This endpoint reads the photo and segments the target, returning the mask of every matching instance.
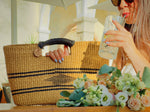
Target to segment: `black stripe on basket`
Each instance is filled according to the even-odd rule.
[[[36,89],[45,88],[58,87],[73,87],[73,85],[55,85],[51,86],[45,86],[35,87],[29,88],[25,88],[14,90],[12,90],[12,92],[16,92],[20,91],[29,90]]]
[[[95,72],[90,72],[76,71],[70,71],[60,72],[56,71],[56,72],[45,73],[39,74],[35,74],[22,76],[15,76],[9,77],[9,79],[20,78],[32,77],[39,76],[52,74],[59,73],[63,73],[68,74],[69,73],[73,74],[74,73],[82,73],[95,74],[97,73],[97,71]]]
[[[74,90],[74,88],[56,88],[52,89],[44,89],[40,90],[28,91],[15,93],[12,93],[12,95],[16,95],[30,93],[39,92],[48,91],[61,90]]]
[[[42,72],[52,71],[57,70],[96,70],[96,71],[100,69],[96,69],[86,68],[57,68],[55,69],[50,69],[46,70],[34,71],[26,72],[12,73],[8,73],[8,75],[12,75],[23,74],[35,73]]]

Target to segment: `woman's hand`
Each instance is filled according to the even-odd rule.
[[[132,55],[132,54],[136,52],[133,52],[137,50],[132,37],[132,34],[129,32],[122,26],[117,22],[116,21],[112,21],[115,25],[117,27],[118,31],[115,31],[111,30],[105,33],[105,35],[110,35],[109,38],[108,37],[105,41],[108,46],[116,47],[120,47],[123,48],[123,49],[127,55],[128,56]]]
[[[119,31],[109,31],[104,34],[106,35],[110,35],[110,37],[105,40],[105,41],[108,46],[119,47],[123,48],[124,51],[132,63],[132,64],[134,68],[137,73],[140,71],[140,77],[142,77],[142,74],[145,66],[150,67],[150,65],[149,61],[145,58],[144,54],[141,53],[136,47],[133,40],[132,34],[129,32],[117,22],[115,21],[112,22],[114,23],[118,30]]]
[[[64,56],[68,56],[69,54],[68,46],[65,46],[64,44],[64,52],[61,48],[57,48],[59,49],[53,51],[49,51],[49,53],[46,53],[46,56],[51,58],[51,59],[57,63],[57,62],[62,63],[60,62],[64,61]]]

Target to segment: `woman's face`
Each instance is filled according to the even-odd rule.
[[[125,0],[121,0],[120,6],[118,7],[119,11],[122,11],[122,16],[124,17],[126,15],[125,19],[127,24],[134,24],[136,20],[137,13],[138,7],[138,0],[133,0],[135,1],[131,3],[127,3]]]

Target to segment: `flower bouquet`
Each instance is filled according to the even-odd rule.
[[[150,77],[150,69],[146,67],[143,74],[142,81],[140,79],[139,74],[138,72],[137,76],[131,76],[133,75],[128,73],[122,74],[121,75],[121,71],[115,67],[110,67],[106,65],[103,65],[99,70],[97,74],[97,80],[92,80],[87,77],[85,73],[82,78],[78,78],[74,80],[73,85],[75,89],[71,94],[67,91],[63,91],[59,94],[65,97],[68,97],[68,99],[61,99],[57,102],[57,106],[60,107],[67,107],[74,106],[72,107],[85,106],[109,106],[116,105],[117,107],[117,112],[119,112],[119,106],[123,107],[127,106],[132,110],[142,110],[146,107],[150,107],[150,92],[145,88],[150,88],[150,81],[149,83]]]

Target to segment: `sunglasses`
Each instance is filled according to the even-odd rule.
[[[111,0],[113,5],[116,6],[120,6],[121,2],[121,0]],[[134,0],[125,0],[126,3],[130,3],[134,2]]]

